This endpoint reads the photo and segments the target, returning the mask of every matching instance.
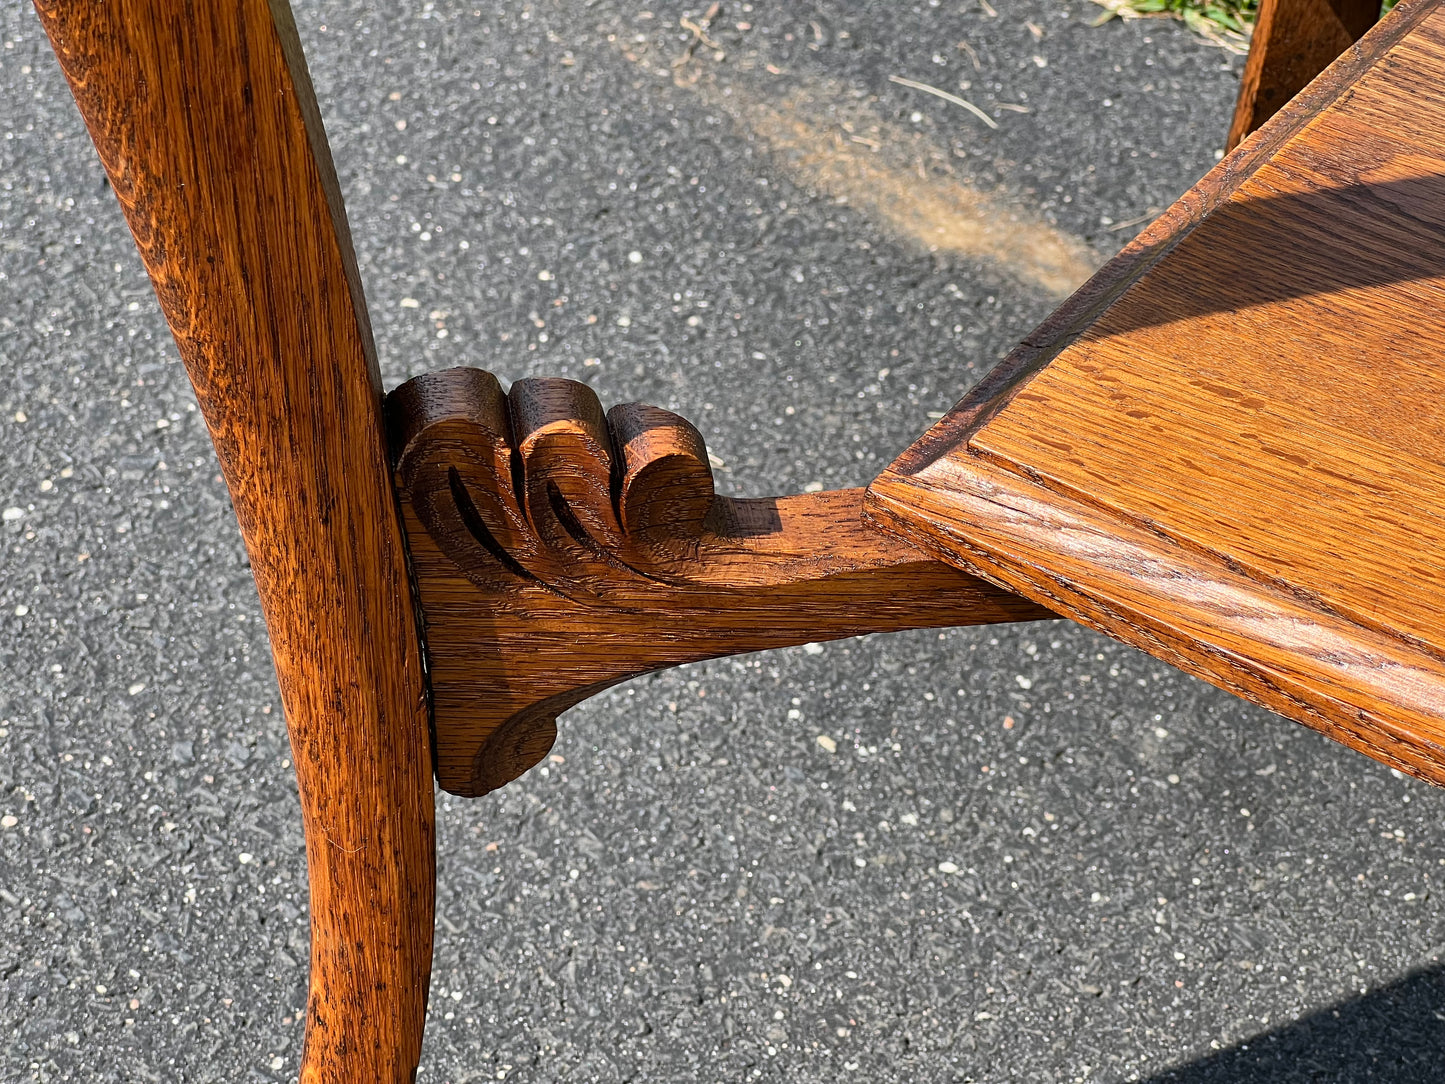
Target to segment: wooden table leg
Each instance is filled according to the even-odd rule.
[[[311,987],[301,1080],[307,1084],[411,1081],[418,1061],[429,979],[434,901],[433,783],[423,674],[399,520],[384,451],[380,380],[344,216],[320,120],[285,0],[212,0],[183,5],[160,0],[35,0],[135,237],[206,417],[234,502],[262,600],[290,733],[306,827],[312,915]]]
[[[1229,151],[1267,121],[1377,22],[1381,9],[1380,0],[1261,0],[1256,25],[1226,146]]]

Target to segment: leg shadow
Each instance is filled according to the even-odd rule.
[[[1368,1081],[1372,1084],[1437,1084],[1445,1079],[1445,966],[1436,964],[1358,998],[1311,1015],[1196,1062],[1157,1074],[1147,1084],[1316,1084],[1351,1084]]]

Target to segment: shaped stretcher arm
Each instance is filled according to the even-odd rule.
[[[716,496],[703,438],[687,420],[655,407],[625,403],[605,413],[590,387],[567,379],[521,380],[505,394],[494,376],[478,369],[455,369],[418,378],[393,391],[387,402],[393,463],[426,639],[434,716],[437,775],[443,788],[459,795],[482,795],[510,781],[545,757],[555,738],[557,714],[621,680],[663,667],[713,657],[882,631],[1038,619],[1053,613],[933,559],[863,522],[861,488],[745,501]]]

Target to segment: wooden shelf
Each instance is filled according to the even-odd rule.
[[[1445,11],[1437,0],[1404,3],[1124,251],[869,489],[869,513],[940,556],[1317,729],[1404,771],[1445,784]]]

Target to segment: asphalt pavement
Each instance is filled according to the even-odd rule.
[[[423,1081],[1439,1081],[1445,1074],[1444,794],[1082,628],[1059,622],[883,636],[697,664],[627,683],[564,715],[553,760],[493,797],[439,800],[439,921]],[[866,483],[1098,264],[1213,164],[1222,145],[1242,61],[1163,19],[1090,26],[1101,9],[1080,0],[741,2],[641,7],[610,0],[307,2],[296,13],[343,186],[387,384],[454,364],[589,381],[606,401],[647,400],[693,418],[709,441],[722,493],[754,495]],[[292,1081],[301,1043],[307,947],[304,847],[283,723],[252,580],[204,426],[124,224],[32,10],[0,8],[0,1026],[0,1081]]]

